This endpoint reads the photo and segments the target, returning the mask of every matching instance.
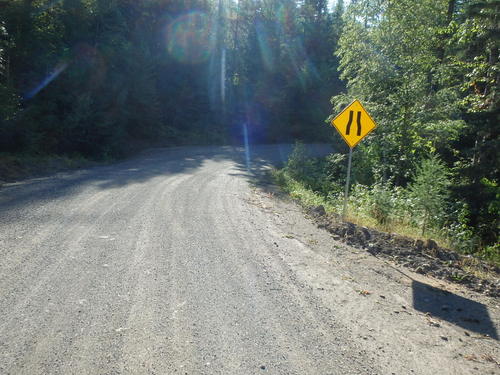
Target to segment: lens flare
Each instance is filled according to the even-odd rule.
[[[223,104],[225,104],[226,90],[226,50],[224,49],[222,50],[221,63],[221,72],[220,76],[221,94],[221,100]]]
[[[303,69],[304,63],[307,59],[302,43],[298,41],[291,41],[285,44],[285,50],[293,68],[295,75],[301,87],[304,88],[306,84],[306,80]]]
[[[292,11],[289,6],[286,6],[282,4],[278,9],[276,13],[278,25],[279,25],[280,29],[284,32],[288,31],[293,28],[293,21],[294,23]]]
[[[274,66],[275,66],[273,53],[271,49],[269,41],[269,37],[265,25],[261,22],[257,20],[256,26],[257,38],[261,54],[262,59],[265,67],[269,70],[273,70]]]
[[[67,68],[68,64],[68,63],[64,62],[63,63],[59,63],[46,78],[41,81],[38,85],[26,94],[25,94],[24,98],[26,99],[30,99],[37,95],[40,91],[48,85],[56,78]]]
[[[168,52],[178,61],[182,63],[197,64],[205,61],[209,58],[211,50],[210,45],[210,35],[211,23],[208,17],[203,13],[196,11],[180,16],[170,23],[167,30],[167,44]]]
[[[244,123],[243,126],[244,145],[245,149],[245,154],[246,166],[248,173],[250,170],[250,152],[248,132],[248,128],[246,123]]]
[[[280,5],[276,13],[277,25],[283,37],[283,41],[285,53],[285,58],[288,58],[290,63],[290,68],[287,74],[295,76],[299,84],[302,88],[306,88],[309,81],[317,80],[321,78],[315,65],[309,57],[301,37],[297,36],[291,38],[288,36],[294,34],[294,8],[287,3]]]

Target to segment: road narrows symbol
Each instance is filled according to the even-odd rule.
[[[349,117],[346,129],[346,135],[350,135],[350,131],[353,120],[353,117],[354,111],[350,110],[352,111],[349,111]],[[361,136],[361,129],[362,131],[361,124],[361,111],[357,111],[357,136]]]
[[[347,121],[347,127],[345,131],[346,136],[347,135],[351,134],[352,117],[354,113],[354,111],[349,111],[349,121]],[[361,111],[358,111],[358,115],[356,118],[356,123],[358,126],[358,130],[356,133],[356,134],[359,138],[361,135]]]
[[[354,147],[374,129],[376,128],[376,124],[371,117],[358,100],[355,100],[340,112],[331,122],[331,123],[338,131],[350,148]]]

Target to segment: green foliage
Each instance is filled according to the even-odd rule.
[[[399,187],[390,182],[385,182],[381,179],[369,186],[354,182],[349,197],[349,216],[357,222],[391,232],[395,231],[415,237],[431,236],[452,245],[458,250],[469,253],[478,251],[474,230],[470,226],[468,221],[469,213],[465,204],[453,204],[450,199],[451,172],[436,155],[431,155],[428,159],[424,159],[416,168],[407,188]],[[345,154],[332,154],[324,158],[309,158],[304,145],[298,143],[293,151],[287,164],[282,170],[275,172],[275,181],[294,197],[308,204],[321,204],[338,213],[342,210],[343,196],[343,184],[345,180]],[[483,248],[481,254],[487,254]],[[493,205],[492,210],[498,209]],[[492,259],[490,254],[488,259]]]
[[[443,11],[447,5],[447,1],[421,1],[375,2],[367,0],[357,2],[348,8],[345,19],[345,30],[340,39],[337,53],[340,58],[341,77],[348,81],[348,95],[342,95],[331,98],[336,111],[354,98],[362,100],[378,123],[377,136],[370,137],[364,144],[368,152],[373,153],[372,166],[383,165],[382,175],[390,176],[397,185],[405,185],[411,177],[413,166],[429,152],[448,148],[450,140],[456,139],[462,125],[458,115],[458,98],[455,92],[439,85],[438,78],[439,60],[437,54],[440,42],[437,33],[443,22]],[[436,69],[436,78],[432,75]]]
[[[449,171],[440,159],[435,155],[431,155],[430,159],[424,159],[417,168],[413,180],[409,186],[409,192],[410,196],[414,201],[414,216],[420,218],[422,231],[423,236],[426,230],[429,225],[440,226],[444,221],[447,201],[449,197],[449,188],[450,184]]]
[[[411,216],[413,206],[413,202],[406,190],[399,187],[395,187],[390,183],[385,183],[380,181],[371,186],[356,184],[353,187],[349,197],[349,211],[353,217],[357,218],[363,221],[368,225],[372,225],[391,232],[398,228],[406,233],[414,233],[412,228],[416,225]]]
[[[345,155],[339,154],[333,154],[329,155],[325,158],[311,158],[309,155],[305,146],[302,142],[296,142],[295,146],[283,170],[288,177],[296,181],[300,181],[305,187],[325,197],[334,196],[343,191],[343,186],[340,180],[346,177],[346,160]]]
[[[355,183],[349,196],[349,218],[361,224],[378,228],[385,231],[396,232],[410,236],[419,237],[421,233],[421,222],[422,215],[417,215],[415,209],[418,205],[418,201],[414,198],[409,190],[394,186],[390,183],[380,181],[371,186]],[[292,162],[284,168],[274,172],[275,182],[293,197],[299,200],[306,205],[323,205],[329,212],[341,213],[343,204],[343,185],[345,178],[344,170],[338,174],[341,169],[337,164],[337,171],[333,168],[334,174],[327,174],[324,168],[332,167],[326,160],[341,160],[345,166],[344,155],[334,154],[318,159],[307,159],[300,146],[291,158]],[[438,220],[430,220],[427,226],[426,234],[442,241],[446,240],[446,234],[450,234]],[[305,161],[309,168],[306,174],[296,172],[304,170],[296,163]],[[312,183],[309,177],[312,174],[318,179]],[[440,216],[448,218],[448,210]],[[290,165],[299,167],[291,172]],[[417,234],[417,226],[420,230]]]
[[[308,155],[307,150],[305,146],[302,142],[297,141],[289,158],[285,167],[286,171],[292,178],[297,179],[301,179],[308,178],[308,172],[310,172],[312,165],[312,161]]]
[[[168,52],[164,42],[159,43],[169,22],[161,17],[168,14],[175,19],[186,8],[181,1],[170,2],[150,1],[145,2],[88,0],[50,1],[14,1],[1,4],[0,26],[0,150],[23,153],[72,154],[78,153],[94,158],[123,155],[149,145],[166,145],[175,143],[193,133],[201,133],[206,126],[201,124],[213,122],[206,92],[200,89],[206,85],[206,75],[203,68],[180,65]],[[205,2],[196,0],[190,4],[201,11]],[[197,101],[193,112],[183,101]],[[188,94],[186,100],[178,87]],[[207,139],[201,134],[198,139]]]
[[[390,186],[380,183],[374,185],[371,190],[370,203],[370,215],[380,224],[387,224],[394,210],[393,190]]]
[[[498,0],[486,0],[469,2],[442,0],[409,1],[387,1],[357,0],[348,7],[343,20],[344,26],[336,53],[340,60],[341,77],[347,82],[347,92],[332,97],[333,114],[337,113],[354,98],[361,99],[378,124],[377,130],[357,147],[354,164],[354,182],[370,186],[375,198],[375,210],[372,214],[383,222],[392,210],[384,190],[377,187],[380,182],[391,181],[390,191],[412,185],[407,203],[415,205],[410,219],[421,226],[424,232],[430,227],[445,229],[450,232],[450,238],[462,238],[460,247],[467,247],[468,251],[478,251],[498,242],[498,213],[493,213],[496,199],[492,189],[483,183],[487,180],[496,184],[498,180],[498,164],[500,110],[498,88],[500,80],[498,15],[500,4]],[[455,177],[447,198],[424,201],[426,167],[422,170],[422,164],[429,154],[436,154],[443,162],[438,164],[443,168],[452,168]]]
[[[498,266],[500,266],[500,244],[498,243],[497,243],[492,245],[484,247],[479,253],[478,255],[482,257],[482,258],[491,262],[492,262]]]

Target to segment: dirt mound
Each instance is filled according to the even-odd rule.
[[[494,297],[500,297],[500,269],[496,267],[474,259],[474,268],[494,276],[492,279],[481,278],[465,270],[466,265],[471,263],[471,258],[457,253],[451,250],[439,247],[436,242],[430,239],[426,241],[416,240],[396,234],[382,232],[348,222],[343,222],[339,216],[327,214],[322,206],[318,206],[309,209],[309,214],[314,217],[318,227],[323,228],[333,234],[333,238],[352,246],[365,249],[372,255],[387,258],[416,272],[464,285],[473,290]]]

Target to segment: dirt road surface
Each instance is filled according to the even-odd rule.
[[[256,175],[267,165],[284,160],[291,146],[257,146],[251,150],[248,170],[243,149],[227,147],[191,147],[151,151],[126,162],[5,185],[0,191],[0,374],[499,374],[499,301],[397,268],[388,262],[334,241],[327,232],[317,228],[294,203],[275,198],[272,187],[255,185]],[[325,152],[320,146],[311,146],[318,152]]]

